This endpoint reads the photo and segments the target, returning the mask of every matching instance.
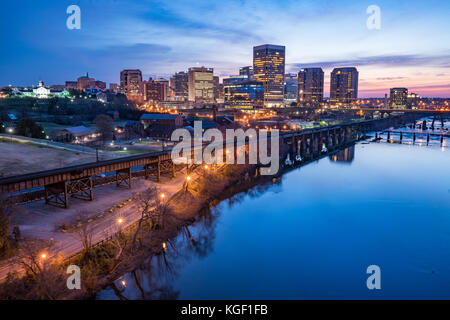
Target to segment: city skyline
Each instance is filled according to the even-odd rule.
[[[96,79],[108,82],[119,83],[118,74],[122,69],[142,69],[144,79],[159,76],[169,77],[177,72],[200,66],[214,68],[216,74],[222,78],[238,74],[240,67],[252,64],[252,47],[269,42],[286,46],[286,73],[297,73],[301,68],[320,67],[325,71],[324,95],[329,97],[330,73],[334,67],[356,67],[360,73],[359,97],[382,97],[393,87],[408,87],[411,91],[427,97],[450,97],[449,35],[442,32],[450,26],[444,14],[450,5],[444,1],[432,1],[425,4],[419,1],[404,1],[394,4],[384,1],[377,2],[381,9],[382,23],[380,30],[368,30],[366,26],[368,3],[355,4],[349,1],[336,1],[332,3],[321,1],[286,1],[279,3],[272,1],[230,1],[212,4],[202,1],[190,4],[179,1],[168,3],[156,1],[127,2],[98,0],[77,2],[81,9],[81,30],[68,30],[65,23],[67,18],[66,9],[69,3],[32,2],[28,1],[21,5],[6,2],[2,19],[9,36],[4,42],[0,56],[4,62],[0,68],[0,85],[30,86],[42,80],[47,84],[61,84],[88,72]],[[10,11],[18,13],[14,19],[5,14]]]

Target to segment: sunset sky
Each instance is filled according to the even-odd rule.
[[[37,1],[4,1],[0,15],[2,35],[0,54],[0,85],[35,85],[41,79],[47,84],[62,84],[88,72],[91,77],[108,82],[119,82],[119,71],[125,68],[140,68],[145,78],[158,76],[168,77],[175,72],[194,66],[214,67],[216,76],[224,77],[238,73],[239,66],[252,65],[252,46],[267,43],[286,46],[286,72],[297,72],[301,67],[320,66],[325,70],[325,96],[329,91],[329,76],[333,67],[356,66],[360,73],[360,97],[383,96],[390,87],[405,87],[424,96],[450,97],[450,0],[411,1],[375,0],[368,1],[340,0],[293,1],[267,0],[211,0],[161,1],[131,0]],[[66,26],[66,7],[76,3],[81,9],[81,30],[69,30]],[[381,30],[367,30],[367,7],[374,4],[381,8]]]

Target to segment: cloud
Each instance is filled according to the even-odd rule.
[[[359,66],[378,66],[389,67],[412,66],[430,66],[446,68],[450,68],[450,55],[429,56],[412,54],[410,55],[387,55],[363,57],[354,59],[343,60],[321,61],[310,63],[296,63],[290,64],[288,65],[297,68],[310,67],[320,67],[327,68]]]

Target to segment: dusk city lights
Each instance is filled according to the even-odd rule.
[[[0,300],[94,300],[110,312],[119,305],[118,300],[145,300],[146,304],[123,304],[116,316],[141,308],[163,314],[163,319],[289,319],[303,308],[324,309],[330,300],[414,300],[414,308],[423,300],[450,300],[450,1],[251,0],[191,1],[128,0],[30,1],[4,1],[0,16],[2,30],[0,76]],[[330,308],[346,308],[352,305],[331,304]]]

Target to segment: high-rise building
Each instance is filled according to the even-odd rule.
[[[139,95],[139,92],[140,84],[142,81],[142,73],[140,70],[136,69],[126,69],[120,72],[120,86],[124,92],[128,96],[135,96]]]
[[[263,83],[265,89],[264,104],[267,107],[282,106],[284,99],[284,87],[285,65],[285,47],[276,45],[265,44],[253,47],[253,62],[254,80]]]
[[[95,79],[89,77],[88,73],[86,73],[86,76],[82,76],[77,79],[77,89],[85,91],[87,89],[91,88],[95,88]]]
[[[285,100],[289,101],[290,102],[295,102],[297,101],[298,87],[298,76],[299,75],[290,73],[285,75]]]
[[[166,97],[166,84],[162,81],[159,82],[155,80],[151,80],[147,81],[142,81],[140,84],[140,91],[143,97],[143,100],[147,102],[158,102],[165,101]]]
[[[153,80],[155,83],[158,83],[162,85],[163,91],[163,99],[160,101],[167,101],[169,98],[169,80],[163,78],[160,78]]]
[[[198,67],[194,67],[189,69],[188,73],[188,81],[189,101],[200,103],[214,103],[214,77],[212,68]]]
[[[261,82],[253,81],[242,81],[240,82],[228,82],[226,85],[224,81],[224,96],[225,104],[230,107],[237,108],[245,108],[264,107],[264,93],[265,91],[264,86]]]
[[[216,101],[219,100],[221,95],[223,96],[223,93],[220,92],[223,88],[220,83],[220,78],[217,76],[213,76],[214,90],[214,98]]]
[[[358,93],[358,77],[359,75],[357,69],[353,67],[346,68],[336,68],[332,71],[331,75],[330,90],[330,104],[351,104],[357,101]]]
[[[297,102],[298,106],[315,106],[319,104],[323,101],[324,89],[324,71],[320,68],[305,68],[300,70],[298,74],[298,97]]]
[[[188,87],[188,73],[186,72],[179,72],[174,74],[174,76],[170,78],[170,94],[171,100],[178,101],[187,101],[188,99],[189,94]]]
[[[243,76],[247,76],[248,81],[252,81],[254,76],[253,67],[251,66],[244,66],[246,67],[241,67],[239,71],[239,75]]]
[[[390,91],[390,106],[393,108],[406,108],[407,104],[408,93],[408,89],[406,88],[391,88]]]

